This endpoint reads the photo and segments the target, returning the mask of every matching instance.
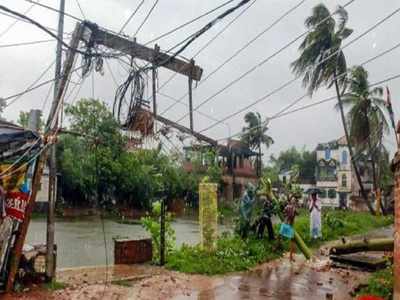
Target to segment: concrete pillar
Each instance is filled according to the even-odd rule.
[[[210,250],[214,249],[216,238],[217,240],[218,228],[218,224],[217,193],[217,189],[218,185],[213,183],[200,183],[199,188],[199,214],[200,236],[200,242],[203,249]]]
[[[395,179],[394,186],[394,197],[395,203],[394,208],[395,216],[394,227],[395,225],[394,242],[394,295],[393,300],[400,300],[400,147],[398,147],[398,150],[395,155],[393,162],[393,167]],[[400,134],[400,121],[397,127],[397,133]]]

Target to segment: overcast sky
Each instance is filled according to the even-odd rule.
[[[304,20],[310,14],[312,7],[321,1],[306,0],[302,5],[275,26],[234,59],[197,88],[193,94],[195,106],[305,31]],[[298,41],[260,67],[255,71],[217,96],[199,110],[220,119],[236,111],[275,89],[294,77],[288,65],[299,56]],[[269,133],[276,142],[265,154],[277,153],[293,145],[313,149],[317,143],[332,140],[344,134],[339,114],[334,108],[335,102],[330,102],[271,121]],[[272,23],[280,16],[297,4],[300,0],[257,0],[244,14],[196,58],[196,63],[204,69],[204,78],[237,50]],[[55,42],[21,47],[0,48],[0,97],[6,97],[27,88],[55,59]],[[138,43],[143,43],[221,4],[226,0],[160,0],[151,16],[137,36]],[[349,66],[360,63],[399,43],[400,12],[374,30],[344,50]],[[87,19],[111,30],[118,31],[140,1],[136,0],[80,0],[81,7]],[[346,8],[350,16],[348,26],[355,30],[348,40],[352,40],[371,26],[400,7],[399,0],[356,0]],[[48,35],[32,25],[19,22],[8,31],[4,31],[14,20],[0,14],[0,45],[47,39]],[[264,118],[272,115],[297,98],[305,93],[300,80],[249,109],[260,112]],[[91,97],[94,90],[94,96],[103,100],[111,107],[116,87],[107,69],[104,76],[95,73],[93,90],[91,77],[87,78],[77,98]],[[400,73],[400,50],[397,49],[365,66],[369,73],[372,83]],[[4,117],[15,121],[20,111],[33,108],[42,108],[50,86],[46,86],[24,96],[5,110]],[[219,13],[226,9],[229,5],[217,12],[194,23],[158,41],[161,49],[167,49],[199,29]],[[215,138],[222,138],[242,130],[244,112],[203,133]],[[231,20],[242,11],[245,6],[219,23],[186,49],[183,55],[189,59]],[[28,14],[32,18],[49,27],[57,28],[57,14],[35,5]],[[187,92],[187,78],[179,75],[160,91],[177,99]],[[145,0],[144,4],[123,32],[132,36],[153,4],[153,0]],[[396,115],[400,115],[400,79],[388,82],[392,95],[392,100]],[[24,13],[32,5],[24,0],[0,0],[1,4]],[[307,98],[300,102],[297,107],[334,95],[334,90],[322,89],[311,98]],[[188,107],[178,104],[165,115],[175,121],[187,112]],[[110,64],[117,81],[121,82],[126,76],[126,72],[117,62],[110,60]],[[201,130],[214,122],[195,112],[195,129]],[[66,0],[66,12],[83,18],[75,0]],[[158,95],[159,113],[174,101]],[[163,84],[173,73],[163,69],[159,72],[159,85]],[[332,10],[348,1],[342,0],[323,1]],[[65,23],[65,32],[72,32],[75,22],[66,16]],[[385,140],[388,148],[394,149],[394,135],[389,135]],[[41,0],[43,4],[58,7],[58,0]],[[42,80],[54,77],[53,68]],[[188,117],[182,121],[188,126]],[[49,110],[47,103],[45,113]]]

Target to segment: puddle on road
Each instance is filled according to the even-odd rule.
[[[189,295],[180,295],[174,298],[177,300],[203,300],[226,299],[234,300],[245,299],[266,299],[289,300],[305,299],[310,300],[333,299],[347,300],[352,298],[349,292],[353,290],[360,280],[365,277],[361,272],[338,270],[321,270],[320,263],[318,268],[313,264],[300,259],[295,264],[291,264],[285,259],[270,264],[266,264],[254,270],[238,276],[227,276],[223,280],[210,278],[210,287],[200,288],[195,290]],[[196,281],[191,281],[192,286],[196,286]]]

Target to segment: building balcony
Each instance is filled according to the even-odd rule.
[[[317,179],[317,181],[329,182],[333,182],[337,181],[337,176],[318,176]]]

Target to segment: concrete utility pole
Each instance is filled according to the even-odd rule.
[[[55,206],[57,195],[57,186],[56,147],[56,142],[50,147],[49,172],[48,208],[46,242],[46,276],[48,281],[51,281],[55,276],[55,266],[56,266],[54,253],[55,219]],[[56,50],[56,55],[55,78],[57,78],[54,83],[54,93],[53,104],[57,102],[57,97],[59,88],[62,62],[62,44],[64,28],[64,22],[65,0],[60,0],[58,28],[58,38]],[[58,126],[58,114],[56,117],[56,126]]]

